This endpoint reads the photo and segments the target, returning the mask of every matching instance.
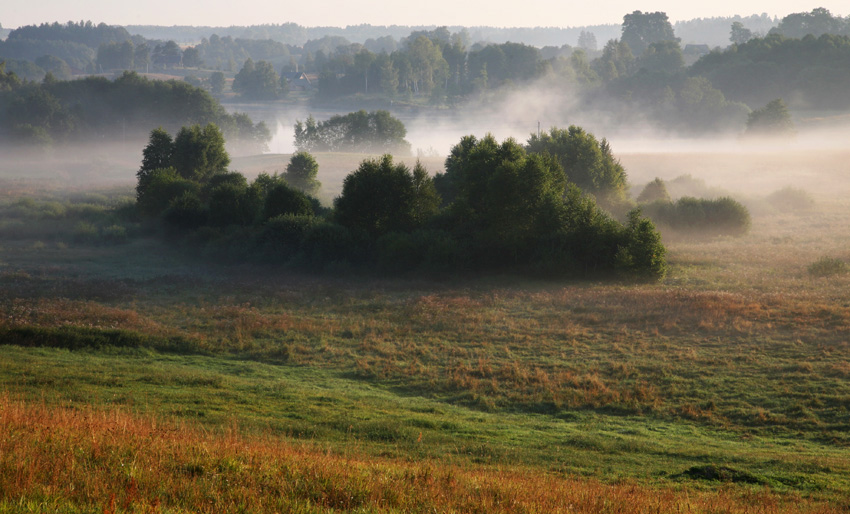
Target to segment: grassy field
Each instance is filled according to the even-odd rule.
[[[133,190],[118,184],[95,191],[88,185],[4,180],[0,189],[0,468],[0,512],[676,512],[845,512],[850,506],[850,359],[850,276],[844,272],[820,278],[807,271],[820,257],[849,261],[850,217],[845,154],[838,152],[806,164],[798,157],[748,156],[751,174],[729,169],[730,156],[691,155],[623,156],[633,181],[670,180],[689,169],[706,187],[740,196],[754,214],[751,232],[743,237],[703,241],[669,236],[670,274],[660,284],[536,281],[511,276],[450,278],[319,276],[260,266],[224,266],[201,261],[118,214]],[[799,211],[770,203],[768,194],[787,185],[806,189],[815,204]],[[319,178],[331,191],[358,162],[352,156],[326,157]],[[277,157],[265,156],[236,162],[235,169],[273,172]],[[772,181],[763,170],[779,166]]]

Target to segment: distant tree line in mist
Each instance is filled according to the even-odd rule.
[[[232,141],[232,150],[253,153],[262,151],[270,139],[269,129],[262,122],[256,124],[244,113],[229,114],[208,92],[181,81],[160,81],[147,79],[133,72],[126,72],[114,81],[101,77],[88,77],[80,80],[58,81],[49,76],[42,83],[23,82],[16,75],[5,70],[5,64],[0,61],[0,137],[7,145],[43,147],[55,143],[72,143],[89,140],[110,141],[132,140],[149,131],[152,126],[179,127],[187,123],[216,123]]]
[[[30,26],[14,30],[0,44],[0,61],[6,61],[5,71],[28,81],[49,76],[60,81],[87,73],[162,72],[179,77],[224,99],[236,95],[247,101],[271,101],[286,98],[294,86],[292,74],[311,86],[289,100],[349,106],[366,100],[375,104],[436,108],[455,107],[471,103],[490,104],[506,91],[546,90],[554,101],[549,111],[569,115],[577,112],[678,133],[697,133],[743,130],[749,113],[782,97],[790,111],[844,109],[850,104],[850,88],[843,87],[850,77],[850,21],[819,7],[808,13],[795,13],[776,21],[763,16],[727,18],[725,47],[683,44],[677,29],[717,26],[718,19],[692,20],[691,25],[671,24],[664,12],[626,13],[617,38],[600,37],[585,29],[575,35],[575,47],[567,43],[537,47],[518,42],[489,43],[473,39],[474,29],[440,27],[413,31],[396,38],[398,27],[383,33],[368,25],[316,32],[293,24],[247,27],[239,36],[211,34],[190,47],[130,34],[125,28],[87,22]],[[357,34],[365,42],[354,43],[339,34]],[[560,94],[565,106],[556,105]]]

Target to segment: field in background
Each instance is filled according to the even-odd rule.
[[[846,151],[820,153],[626,154],[621,157],[633,184],[690,174],[689,187],[742,198],[755,217],[748,236],[702,241],[682,237],[667,241],[671,272],[660,284],[536,281],[513,277],[397,278],[306,275],[267,267],[215,265],[129,225],[121,237],[108,207],[131,199],[134,169],[110,171],[117,179],[104,186],[70,171],[52,177],[3,179],[0,185],[0,407],[0,512],[60,510],[90,512],[258,511],[325,511],[636,512],[838,512],[850,505],[850,339],[850,275],[818,278],[807,271],[822,256],[850,262],[850,176]],[[331,199],[363,156],[319,155],[320,179]],[[802,188],[816,201],[811,209],[795,210],[767,201],[768,194],[787,186]],[[247,174],[283,171],[287,155],[235,159],[232,167]],[[425,164],[433,173],[442,161],[436,157]]]

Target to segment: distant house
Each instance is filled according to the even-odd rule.
[[[304,72],[282,72],[282,75],[286,80],[291,91],[312,91],[315,87],[312,82]]]

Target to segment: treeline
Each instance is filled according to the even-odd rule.
[[[184,128],[173,138],[163,130],[152,131],[138,175],[137,197],[139,210],[149,219],[159,220],[195,248],[200,247],[229,259],[279,263],[316,269],[358,269],[405,272],[509,271],[519,273],[566,275],[606,274],[654,279],[662,277],[666,271],[665,250],[652,223],[633,210],[624,225],[614,220],[576,186],[571,177],[583,176],[603,190],[608,180],[614,190],[626,185],[617,161],[605,163],[611,153],[607,146],[577,127],[551,130],[550,151],[538,152],[539,140],[524,146],[511,139],[499,143],[492,137],[465,136],[452,150],[446,161],[446,172],[433,179],[419,163],[411,170],[388,155],[364,161],[344,181],[342,193],[327,210],[303,191],[317,184],[310,181],[316,167],[308,153],[294,155],[284,176],[261,174],[250,184],[244,176],[227,170],[228,161],[220,133],[213,125]],[[594,157],[573,153],[590,148]],[[566,171],[561,162],[572,165]]]
[[[488,43],[476,41],[470,30],[443,27],[414,31],[399,39],[389,33],[354,44],[334,30],[299,44],[276,41],[270,36],[278,31],[300,33],[298,25],[264,26],[238,37],[214,34],[195,45],[182,48],[173,41],[153,41],[105,26],[88,23],[24,27],[0,47],[0,58],[23,54],[15,45],[28,45],[27,61],[7,61],[6,70],[29,74],[49,71],[54,78],[67,78],[84,67],[90,71],[127,70],[151,71],[195,68],[204,72],[186,79],[219,95],[227,94],[227,77],[233,77],[231,91],[249,100],[266,101],[284,97],[297,80],[314,102],[343,106],[366,98],[377,103],[400,103],[439,107],[456,106],[477,101],[485,105],[503,92],[541,86],[552,93],[553,105],[563,99],[564,115],[583,114],[596,119],[616,119],[620,123],[645,124],[677,134],[743,130],[749,112],[781,97],[791,109],[845,109],[850,102],[850,89],[841,86],[850,78],[850,38],[847,20],[820,8],[808,13],[795,13],[780,20],[767,36],[761,33],[773,20],[762,17],[735,19],[728,28],[728,48],[685,47],[664,12],[635,12],[625,15],[618,38],[604,39],[591,31],[579,32],[574,46],[565,43],[539,48],[518,42]],[[345,30],[370,32],[368,25]]]
[[[157,81],[146,79],[133,72],[127,72],[113,81],[98,76],[70,81],[46,80],[41,83],[26,83],[5,70],[0,62],[0,134],[6,143],[46,145],[53,143],[70,143],[93,138],[106,141],[144,137],[153,127],[162,126],[173,130],[189,123],[216,123],[231,140],[235,151],[255,153],[263,150],[270,139],[270,132],[263,122],[256,124],[245,114],[229,114],[208,92],[181,81]]]
[[[763,38],[755,38],[722,51],[714,52],[695,63],[688,72],[693,76],[701,76],[706,78],[729,98],[753,106],[758,106],[780,97],[786,99],[790,105],[812,109],[846,109],[850,102],[850,89],[844,86],[850,83],[850,35],[823,34],[818,37],[807,35],[801,39],[791,39],[777,33],[773,33]]]
[[[329,36],[345,41],[341,44],[358,43],[370,48],[376,40],[392,40],[397,43],[413,32],[436,30],[438,25],[407,26],[403,25],[382,26],[366,24],[350,25],[343,27],[320,26],[307,27],[292,23],[245,26],[214,27],[179,26],[167,27],[162,26],[130,25],[125,27],[131,32],[155,40],[172,40],[185,44],[191,44],[216,34],[221,38],[271,40],[295,47],[302,47],[313,41]],[[575,27],[496,27],[478,26],[474,27],[450,26],[445,27],[452,32],[466,31],[470,40],[493,43],[518,42],[538,47],[562,45],[566,42],[575,43],[582,31],[593,32],[602,42],[619,35],[619,26],[615,24],[598,25]]]

